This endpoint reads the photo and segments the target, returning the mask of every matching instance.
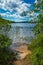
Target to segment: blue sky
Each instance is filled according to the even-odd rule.
[[[31,14],[33,17],[34,12],[30,14],[29,11],[31,10],[29,9],[33,7],[30,5],[36,2],[36,0],[0,0],[0,15],[4,18],[9,20],[18,22],[23,21],[27,21],[31,19],[29,18]],[[24,11],[26,14],[26,16],[21,16],[23,13]]]
[[[34,0],[24,0],[24,2],[32,4],[36,1]]]

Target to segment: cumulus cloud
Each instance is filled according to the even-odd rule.
[[[37,3],[37,0],[35,0],[35,3]]]
[[[15,11],[15,10],[20,13],[23,11],[27,11],[29,6],[31,5],[29,3],[29,5],[23,2],[24,1],[16,0],[0,0],[0,8],[2,8],[6,10]]]
[[[24,18],[19,14],[23,14],[21,13],[26,12],[26,14],[29,10],[29,7],[32,5],[30,4],[25,3],[23,0],[0,0],[0,8],[1,8],[7,12],[1,13],[1,10],[0,13],[2,16],[6,16],[9,17],[7,16],[18,18]]]

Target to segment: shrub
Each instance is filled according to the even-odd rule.
[[[32,65],[43,65],[43,34],[39,34],[38,38],[33,40],[29,46],[29,47],[32,51],[33,52],[31,56],[32,61]]]
[[[0,34],[0,65],[12,65],[13,58],[15,61],[16,55],[12,53],[9,49],[9,45],[10,46],[12,42],[11,43],[11,39],[9,39],[6,35]]]

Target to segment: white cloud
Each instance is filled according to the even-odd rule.
[[[23,2],[23,0],[0,0],[0,8],[4,9],[6,12],[7,13],[4,12],[5,13],[0,13],[2,16],[10,17],[19,18],[25,18],[20,15],[21,14],[25,11],[26,13],[28,11],[30,6],[32,5],[30,4],[26,4],[28,3]],[[9,12],[7,12],[7,11],[8,11]],[[12,15],[12,13],[13,13],[13,14]],[[28,15],[27,14],[27,16],[28,16]]]
[[[18,10],[19,13],[21,10],[25,10],[23,11],[27,10],[28,7],[30,7],[30,3],[29,5],[20,0],[0,0],[0,8],[2,8],[6,10],[11,10],[11,11],[15,9]],[[19,12],[19,10],[20,10],[20,11]]]
[[[1,16],[5,16],[6,14],[5,13],[1,13],[0,12]]]
[[[35,0],[35,3],[37,3],[37,0]]]

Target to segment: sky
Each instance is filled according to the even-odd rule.
[[[33,11],[31,14],[29,12],[31,8],[34,8],[31,6],[32,4],[37,2],[37,0],[0,0],[0,15],[5,19],[6,19],[17,22],[25,21],[29,21],[30,19],[30,15],[34,16],[32,15],[34,14],[35,15]],[[26,16],[23,16],[23,13],[26,13]]]

